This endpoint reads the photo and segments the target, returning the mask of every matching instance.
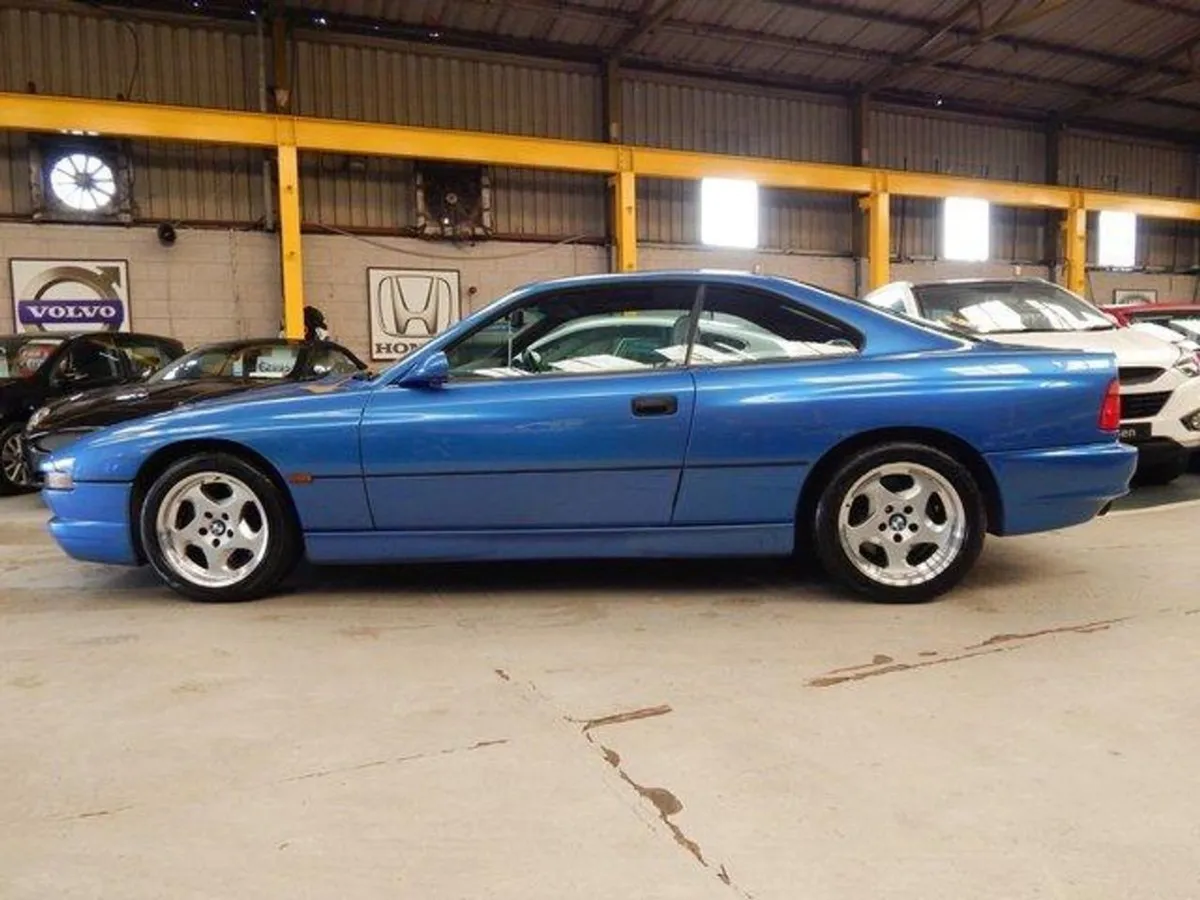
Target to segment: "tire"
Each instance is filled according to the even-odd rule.
[[[948,454],[918,443],[891,443],[857,453],[842,463],[821,494],[815,509],[812,531],[817,555],[827,574],[854,591],[875,601],[890,603],[917,603],[931,600],[955,586],[972,567],[980,554],[987,526],[986,508],[982,492],[968,469]],[[919,486],[926,498],[923,502],[910,495]]]
[[[37,486],[31,481],[21,442],[21,438],[24,428],[24,422],[8,423],[0,429],[0,496],[9,496],[37,491]]]
[[[1181,454],[1179,458],[1166,462],[1160,462],[1144,466],[1139,465],[1135,473],[1134,479],[1136,483],[1145,486],[1164,486],[1174,481],[1187,471],[1189,462],[1188,457]]]
[[[207,453],[188,457],[173,464],[153,482],[138,513],[138,526],[144,552],[156,573],[172,589],[190,599],[203,602],[238,602],[256,599],[272,592],[299,562],[301,543],[299,529],[286,497],[267,475],[235,455]]]

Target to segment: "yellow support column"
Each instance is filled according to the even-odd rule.
[[[887,284],[890,280],[890,193],[886,190],[875,190],[860,203],[867,214],[867,251],[868,269],[867,290],[874,290]]]
[[[1066,265],[1066,289],[1083,296],[1086,290],[1086,253],[1087,249],[1086,230],[1087,211],[1081,202],[1071,204],[1065,216],[1065,237],[1064,241]]]
[[[303,338],[305,332],[303,312],[304,307],[302,254],[301,247],[301,218],[298,177],[298,157],[296,145],[290,144],[280,144],[277,148],[278,161],[277,170],[280,238],[285,334],[290,338]]]
[[[611,178],[615,197],[613,206],[615,219],[613,230],[615,249],[614,267],[618,273],[637,270],[636,180],[633,171],[621,171]]]

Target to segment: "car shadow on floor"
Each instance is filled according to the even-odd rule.
[[[688,594],[754,589],[768,591],[824,587],[820,574],[791,561],[774,559],[698,560],[600,560],[590,559],[518,562],[488,562],[351,566],[316,566],[304,562],[288,580],[287,587],[293,593],[334,592],[341,594],[447,595],[510,594],[557,592],[569,593],[608,592]]]

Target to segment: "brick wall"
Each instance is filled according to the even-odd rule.
[[[369,356],[369,325],[367,299],[367,268],[372,267],[443,269],[458,270],[465,313],[477,310],[516,287],[529,282],[573,274],[588,274],[606,271],[607,251],[599,247],[496,242],[456,248],[452,245],[409,239],[362,239],[343,236],[312,235],[304,237],[305,302],[323,310],[335,338],[368,360]]]
[[[124,259],[128,260],[131,324],[139,331],[177,336],[191,344],[250,334],[276,333],[279,326],[279,264],[274,236],[256,233],[179,229],[177,242],[171,248],[160,245],[153,228],[0,224],[0,334],[13,329],[9,259],[14,257]]]

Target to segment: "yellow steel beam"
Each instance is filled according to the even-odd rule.
[[[197,107],[180,107],[106,100],[92,100],[52,96],[0,93],[0,128],[28,131],[91,131],[104,135],[251,146],[275,146],[277,131],[275,117],[267,114],[235,112]]]
[[[494,165],[574,171],[613,175],[630,168],[637,176],[682,179],[721,176],[752,179],[766,187],[805,189],[866,195],[884,178],[890,194],[935,198],[954,196],[978,197],[1000,205],[1068,210],[1081,197],[1085,209],[1123,209],[1149,217],[1200,221],[1200,201],[1094,191],[1082,192],[1064,187],[838,165],[777,160],[654,148],[631,147],[613,143],[576,141],[271,114],[0,92],[0,128],[24,131],[80,130],[127,137],[266,147],[293,140],[299,150],[423,158]]]
[[[621,171],[611,179],[614,193],[613,207],[615,220],[613,229],[614,249],[614,271],[623,272],[637,270],[636,182],[633,171]]]
[[[887,284],[890,280],[890,196],[887,191],[877,189],[861,202],[866,212],[867,224],[867,234],[868,290],[874,290]]]
[[[303,316],[304,298],[302,254],[301,249],[301,216],[298,177],[298,156],[296,147],[289,144],[280,144],[277,150],[277,170],[282,280],[285,334],[290,338],[302,338],[305,332]]]
[[[632,158],[633,170],[640,176],[674,179],[699,179],[705,177],[723,177],[753,180],[761,186],[819,190],[844,193],[863,194],[870,192],[873,182],[873,170],[850,166],[786,161],[650,148],[628,148]]]
[[[1065,216],[1065,238],[1064,242],[1066,262],[1066,288],[1082,296],[1086,290],[1086,252],[1087,248],[1086,233],[1087,209],[1080,203],[1069,208]]]

